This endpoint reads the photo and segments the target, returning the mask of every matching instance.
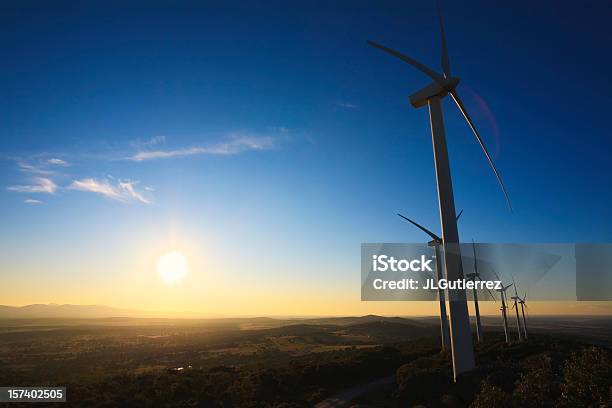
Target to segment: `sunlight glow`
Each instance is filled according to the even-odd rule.
[[[178,283],[184,279],[187,276],[189,268],[187,260],[185,256],[179,252],[173,251],[160,256],[157,263],[157,272],[161,281],[169,285]]]

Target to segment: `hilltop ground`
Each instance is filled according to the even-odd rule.
[[[284,320],[263,318],[249,319],[187,320],[149,319],[17,319],[0,321],[0,386],[19,385],[67,385],[68,406],[97,407],[126,406],[141,407],[168,406],[177,407],[310,407],[330,396],[363,383],[369,383],[395,376],[395,381],[382,381],[377,387],[350,394],[354,402],[367,406],[390,407],[423,404],[427,406],[501,406],[513,396],[519,406],[529,406],[530,400],[568,406],[582,406],[589,403],[607,403],[612,375],[610,353],[606,346],[612,339],[610,319],[531,319],[533,332],[528,343],[505,344],[497,327],[489,326],[485,344],[477,346],[478,369],[460,379],[457,384],[452,384],[449,355],[439,353],[437,319],[411,319],[366,316],[358,318],[339,318]]]

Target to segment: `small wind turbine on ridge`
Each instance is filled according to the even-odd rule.
[[[475,312],[476,322],[476,330],[478,343],[482,342],[483,338],[483,332],[479,308],[477,290],[475,286],[473,288],[473,299]],[[475,244],[472,239],[472,245],[474,261],[474,273],[467,273],[467,278],[476,282],[477,279],[482,280],[478,272],[478,265],[476,253]],[[494,301],[494,297],[490,290],[487,287],[487,290]]]
[[[522,297],[524,298],[519,298],[519,302],[521,306],[521,308],[523,323],[524,337],[526,341],[528,338],[527,330],[525,312],[526,307],[527,309],[526,300],[527,292],[524,293],[526,294]]]
[[[515,309],[516,315],[517,329],[518,333],[519,341],[523,341],[521,322],[519,315],[518,307],[518,303],[520,299],[518,295],[517,286],[513,276],[513,279],[512,277],[515,294],[516,295],[511,297],[511,298],[514,302],[512,308]]]
[[[442,244],[442,239],[431,231],[403,215],[398,213],[397,215],[415,226],[432,238],[432,240],[428,242],[428,246],[434,248],[436,261],[436,272],[438,283],[444,276],[440,248]],[[444,290],[439,288],[438,290],[441,334],[441,345],[442,351],[450,350],[450,339],[448,319],[446,308],[446,298]],[[463,211],[462,209],[461,211],[457,216],[457,220],[459,219]]]
[[[509,335],[508,330],[507,313],[506,290],[514,284],[510,284],[504,287],[502,280],[499,277],[495,271],[493,271],[498,280],[502,283],[502,289],[496,289],[496,291],[500,292],[501,303],[501,307],[500,309],[502,313],[503,323],[505,338],[506,343],[509,343]]]

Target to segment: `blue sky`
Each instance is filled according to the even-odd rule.
[[[427,83],[427,78],[407,65],[366,45],[369,38],[406,53],[439,70],[439,35],[434,5],[421,2],[262,2],[146,2],[90,2],[86,3],[21,1],[2,3],[0,47],[6,60],[0,67],[1,202],[0,268],[18,272],[14,282],[25,292],[34,277],[74,282],[74,291],[90,282],[113,283],[134,266],[135,253],[146,247],[172,247],[179,240],[209,262],[207,271],[226,271],[229,281],[273,276],[276,282],[298,282],[315,287],[320,277],[328,277],[338,289],[346,282],[359,287],[359,243],[364,242],[420,242],[424,238],[394,215],[399,211],[438,231],[437,197],[427,110],[411,108],[407,96]],[[482,1],[443,4],[452,68],[462,81],[458,88],[502,175],[515,209],[510,213],[482,152],[456,108],[446,101],[444,107],[457,208],[465,210],[460,226],[461,239],[485,242],[583,242],[611,240],[610,136],[607,112],[611,105],[609,8],[606,3],[512,2],[500,6]],[[176,307],[200,307],[195,302]]]

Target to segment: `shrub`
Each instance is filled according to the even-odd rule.
[[[610,398],[610,387],[612,383],[612,361],[609,351],[605,350],[600,347],[593,346],[584,349],[578,353],[573,353],[570,359],[565,362],[564,373],[564,382],[561,387],[561,401],[563,405],[569,406],[596,407],[607,404]]]
[[[512,408],[512,403],[511,396],[500,388],[492,384],[487,380],[482,380],[480,392],[476,396],[470,407],[475,408]]]
[[[540,355],[529,362],[530,368],[526,373],[522,374],[520,378],[516,383],[514,393],[515,401],[519,406],[527,408],[535,408],[543,406],[553,406],[559,393],[560,381],[559,377],[553,370],[551,359],[548,355]]]
[[[413,362],[401,366],[397,371],[396,375],[402,404],[430,403],[438,401],[440,396],[451,386],[451,381],[452,375],[448,367],[439,367],[435,362],[428,358],[418,359]]]

